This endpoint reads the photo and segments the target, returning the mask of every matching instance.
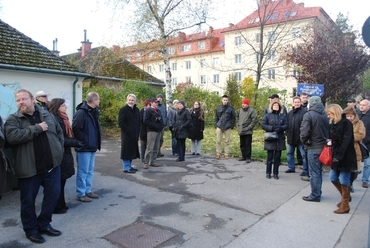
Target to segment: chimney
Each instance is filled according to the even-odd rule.
[[[212,35],[213,30],[214,30],[212,26],[210,26],[207,34],[208,38],[209,36],[213,36]]]
[[[186,34],[183,32],[179,31],[178,34],[178,38],[182,41],[186,39]]]
[[[91,50],[91,44],[93,43],[88,41],[90,40],[86,39],[86,34],[87,32],[85,28],[84,33],[84,40],[80,43],[82,43],[81,50],[81,58],[84,58],[89,51]]]
[[[53,50],[52,51],[54,55],[59,56],[60,52],[58,51],[57,46],[58,39],[56,38],[57,39],[53,40]]]
[[[229,27],[233,27],[235,25],[233,23],[229,23]]]

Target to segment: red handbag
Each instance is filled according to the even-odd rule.
[[[319,162],[325,165],[330,166],[332,165],[332,159],[333,161],[332,152],[332,147],[327,145],[325,145],[322,150],[319,157]]]

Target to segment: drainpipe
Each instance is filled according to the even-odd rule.
[[[73,110],[73,116],[74,116],[76,109],[76,85],[78,81],[78,76],[76,76],[76,78],[74,82],[73,83],[73,98],[72,96],[73,100],[72,99],[73,103],[72,101]]]

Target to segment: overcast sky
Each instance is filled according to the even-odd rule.
[[[92,47],[102,46],[102,45],[110,47],[115,44],[122,44],[123,36],[126,32],[118,21],[112,22],[112,9],[105,4],[106,0],[0,0],[0,19],[49,49],[53,50],[53,39],[58,38],[58,49],[62,55],[76,52],[84,38],[84,29],[87,29],[87,39],[93,43]],[[297,0],[294,2],[304,2],[306,6],[321,6],[329,15],[334,21],[339,12],[348,15],[350,21],[354,28],[360,30],[364,22],[370,15],[370,11],[367,6],[369,0],[355,0],[351,1],[327,0]],[[216,20],[210,20],[209,24],[216,28],[226,27],[230,23],[236,23],[240,21],[254,10],[256,5],[256,0],[213,0],[219,4],[219,13]]]

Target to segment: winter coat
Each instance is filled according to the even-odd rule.
[[[294,109],[293,109],[289,112],[287,117],[288,119],[288,123],[289,127],[286,132],[287,140],[288,145],[297,146],[301,144],[300,137],[300,129],[304,114],[306,113],[306,109],[302,107]]]
[[[368,150],[370,150],[370,110],[369,110],[365,113],[359,113],[359,118],[363,123],[365,127],[366,131],[366,135],[362,142],[367,146]]]
[[[199,119],[200,111],[199,113],[199,108],[193,108],[195,109],[191,109],[190,113],[192,121],[193,129],[192,127],[189,131],[189,138],[192,140],[201,140],[205,137],[203,135],[204,127],[204,123],[205,125],[204,119]]]
[[[192,120],[189,112],[187,109],[183,108],[183,109],[177,111],[177,113],[175,117],[175,121],[172,129],[175,135],[175,138],[180,139],[185,139],[189,137],[189,129],[191,126],[191,122]]]
[[[119,126],[121,130],[121,153],[120,158],[123,160],[130,160],[135,159],[140,157],[138,142],[140,131],[140,112],[138,108],[137,109],[136,104],[132,108],[128,105],[126,105],[120,109],[119,113],[118,122]]]
[[[362,141],[366,135],[366,132],[365,127],[362,121],[360,121],[357,115],[352,122],[353,126],[354,140],[354,147],[355,149],[357,162],[358,161],[360,162],[356,163],[360,166],[361,166],[362,157],[362,155],[360,145],[359,143],[362,143]],[[361,167],[360,168],[357,168],[357,170],[361,170]]]
[[[0,115],[0,196],[3,194],[10,192],[12,189],[12,180],[10,172],[10,162],[6,155],[5,154],[4,150],[6,141],[5,139],[4,130],[4,124],[2,119]]]
[[[288,129],[288,122],[286,114],[284,114],[284,109],[282,105],[278,102],[280,106],[279,111],[272,110],[272,105],[277,102],[271,102],[269,108],[268,113],[263,116],[262,123],[262,129],[266,131],[267,132],[273,132],[275,131],[278,135],[278,139],[276,140],[268,141],[264,141],[264,150],[276,150],[280,151],[282,150],[286,150],[285,138],[284,131]]]
[[[75,150],[77,152],[95,152],[101,149],[101,134],[102,134],[100,125],[99,120],[99,110],[97,107],[93,109],[85,102],[79,104],[76,108],[76,112],[73,119],[72,124],[72,128],[74,136],[79,142],[83,144],[81,147],[76,147]]]
[[[167,123],[170,128],[172,128],[174,123],[174,120],[177,110],[173,108],[170,108],[168,112],[167,119]]]
[[[214,125],[216,128],[220,128],[222,130],[227,130],[231,128],[234,128],[235,124],[236,117],[235,116],[235,111],[233,107],[231,105],[227,104],[228,105],[221,105],[217,107],[215,115]]]
[[[8,143],[12,145],[12,148],[14,160],[14,166],[15,176],[18,178],[28,178],[37,175],[36,163],[33,142],[34,137],[43,132],[41,125],[32,125],[26,116],[25,116],[19,110],[9,116],[5,124],[5,136]],[[64,141],[62,128],[53,116],[47,110],[43,110],[39,105],[35,104],[35,108],[40,114],[41,121],[45,121],[48,126],[48,130],[45,132],[51,149],[51,153],[53,161],[53,168],[59,166],[63,157],[63,151]]]
[[[252,135],[253,131],[258,121],[257,114],[257,113],[253,108],[248,106],[246,109],[240,108],[236,113],[236,124],[238,131],[239,136],[246,135]]]
[[[147,141],[147,132],[148,132],[146,124],[144,122],[144,117],[145,111],[147,108],[145,107],[140,110],[140,139],[140,140],[145,141]]]
[[[356,153],[353,145],[354,143],[354,139],[353,126],[351,122],[347,120],[345,114],[342,114],[342,118],[341,121],[335,124],[330,124],[330,139],[332,139],[332,144],[333,158],[336,158],[339,162],[337,165],[333,164],[331,168],[335,170],[346,171],[357,170],[357,164]]]
[[[54,115],[55,119],[57,120],[63,131],[64,141],[64,150],[63,157],[62,161],[60,165],[61,173],[61,180],[65,180],[69,178],[75,174],[74,160],[73,155],[71,151],[71,147],[79,147],[81,144],[77,140],[73,138],[69,138],[67,135],[65,125],[63,121],[58,115]]]
[[[160,112],[164,126],[168,125],[167,124],[167,113],[166,106],[162,103],[164,102],[159,102],[157,108]]]
[[[157,132],[161,132],[162,131],[164,127],[164,123],[163,123],[161,114],[159,110],[151,107],[150,107],[146,109],[144,113],[144,123],[147,127],[147,131]]]
[[[322,149],[326,145],[329,134],[329,120],[322,104],[316,104],[311,106],[310,106],[309,110],[304,114],[300,129],[300,140],[304,145],[306,149]]]

